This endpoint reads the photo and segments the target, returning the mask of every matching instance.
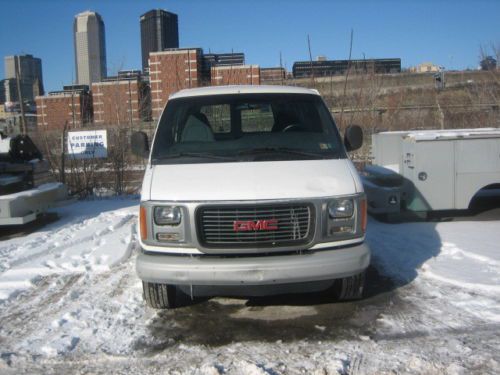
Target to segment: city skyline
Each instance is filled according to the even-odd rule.
[[[309,59],[306,35],[310,35],[313,59],[320,54],[332,59],[348,58],[350,29],[354,29],[353,58],[401,57],[404,68],[428,61],[453,69],[477,68],[479,64],[479,50],[481,45],[498,44],[500,36],[495,20],[500,10],[500,3],[491,1],[461,2],[442,1],[437,3],[426,1],[416,4],[384,1],[377,5],[362,1],[352,5],[345,2],[330,2],[312,1],[308,8],[295,1],[266,4],[257,0],[249,12],[247,2],[216,1],[210,4],[192,1],[183,2],[177,1],[151,1],[138,4],[127,1],[121,2],[118,10],[115,5],[94,1],[76,2],[68,4],[53,0],[42,4],[51,15],[51,21],[37,25],[33,20],[40,10],[41,4],[29,0],[23,3],[23,12],[27,15],[21,20],[7,19],[0,27],[1,34],[9,36],[0,47],[2,55],[32,54],[42,58],[46,91],[57,90],[76,79],[71,28],[73,17],[88,8],[101,14],[106,22],[108,65],[108,72],[111,76],[121,69],[141,69],[140,16],[149,10],[161,8],[178,15],[180,47],[201,47],[207,52],[228,52],[235,50],[245,52],[247,62],[265,67],[279,65],[280,51],[284,66],[290,71],[294,61]],[[14,4],[6,3],[3,9],[8,13]],[[377,18],[370,17],[376,12]]]

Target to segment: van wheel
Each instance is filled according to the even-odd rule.
[[[150,307],[157,309],[167,309],[176,307],[176,289],[175,285],[171,285],[145,282],[143,280],[143,295],[147,305]]]
[[[340,279],[336,280],[335,284],[335,295],[340,301],[348,300],[362,299],[365,280],[365,270],[361,273],[353,276]]]

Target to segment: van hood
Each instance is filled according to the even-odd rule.
[[[255,200],[309,198],[351,194],[362,191],[361,183],[352,163],[349,159],[332,160],[321,160],[218,163],[163,165],[154,165],[146,174],[144,181],[142,195],[142,200],[187,201]]]

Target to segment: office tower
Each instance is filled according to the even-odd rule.
[[[91,83],[100,81],[107,76],[105,38],[105,27],[101,16],[97,12],[86,11],[75,16],[74,25],[75,67],[76,65],[76,81],[78,84],[91,85]]]
[[[42,63],[40,58],[33,57],[32,55],[17,55],[13,56],[6,56],[4,59],[5,78],[7,83],[12,89],[13,95],[6,95],[10,97],[9,101],[18,101],[17,95],[16,70],[18,71],[23,100],[33,102],[36,96],[44,94],[42,70]]]
[[[144,72],[149,71],[148,61],[150,52],[159,52],[171,48],[179,48],[178,21],[178,15],[160,9],[148,11],[140,17],[141,39],[142,61],[142,67]]]

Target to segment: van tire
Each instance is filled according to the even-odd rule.
[[[147,305],[150,307],[157,309],[167,309],[176,307],[176,287],[172,285],[156,283],[143,282],[143,295]]]
[[[336,280],[335,291],[335,295],[338,300],[342,301],[353,300],[357,300],[362,298],[365,281],[365,276],[366,270],[356,275]]]

